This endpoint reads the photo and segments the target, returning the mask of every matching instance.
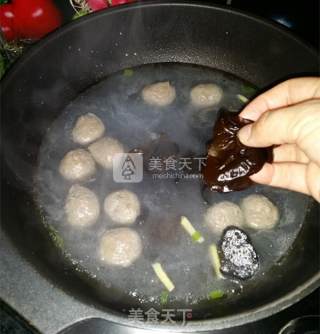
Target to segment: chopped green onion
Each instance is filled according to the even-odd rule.
[[[214,290],[209,293],[209,298],[214,300],[222,298],[224,296],[224,292],[221,290]]]
[[[241,92],[243,95],[251,97],[253,95],[257,92],[257,89],[251,86],[245,85],[244,84],[241,88]]]
[[[134,72],[133,69],[132,69],[128,68],[130,69],[126,69],[123,71],[123,75],[127,77],[129,77],[133,76]]]
[[[237,94],[237,97],[241,102],[246,103],[250,100],[249,99],[243,95],[239,94]]]
[[[159,279],[169,292],[171,292],[175,287],[171,280],[163,269],[160,263],[154,263],[152,266],[156,274]]]
[[[218,278],[223,278],[222,273],[221,275],[220,269],[221,265],[219,256],[217,248],[215,244],[211,244],[209,248],[209,252],[211,257],[211,261],[214,268],[215,273]]]
[[[182,225],[182,226],[186,231],[192,238],[193,241],[199,243],[203,243],[204,241],[204,239],[200,232],[195,230],[195,229],[187,217],[183,216],[181,216],[180,224]]]
[[[163,305],[167,304],[169,296],[169,292],[165,290],[164,292],[163,290],[160,296],[160,301],[161,305]]]
[[[199,231],[195,231],[192,235],[192,240],[195,242],[201,243],[205,240],[204,239]]]
[[[64,247],[64,241],[60,234],[59,233],[54,227],[47,223],[46,226],[48,229],[49,234],[52,240],[56,247],[60,248],[62,251]]]

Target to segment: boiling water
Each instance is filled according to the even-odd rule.
[[[219,237],[208,230],[203,221],[203,215],[209,205],[226,199],[238,203],[246,194],[263,193],[279,207],[281,218],[277,227],[269,231],[248,231],[260,257],[260,272],[252,279],[257,281],[287,253],[301,227],[306,211],[308,200],[306,196],[288,191],[259,186],[255,186],[245,191],[228,194],[211,193],[203,189],[202,179],[154,179],[151,173],[146,172],[142,182],[134,184],[114,183],[111,172],[99,170],[95,178],[84,184],[98,194],[102,208],[104,198],[112,191],[125,188],[134,191],[141,201],[142,213],[133,227],[141,236],[143,243],[143,254],[131,267],[124,269],[108,266],[100,261],[98,253],[100,239],[105,231],[114,227],[111,221],[101,212],[100,218],[94,226],[85,228],[72,227],[65,222],[64,209],[65,199],[70,186],[58,173],[59,162],[68,151],[79,147],[71,141],[71,131],[78,116],[91,112],[102,119],[106,127],[106,134],[120,140],[128,151],[139,148],[149,153],[145,156],[173,154],[177,157],[204,156],[207,142],[211,137],[213,124],[221,107],[237,112],[244,106],[236,94],[248,94],[248,83],[216,70],[196,66],[172,64],[158,64],[144,66],[115,74],[87,90],[70,104],[48,130],[39,154],[38,199],[48,222],[58,239],[60,247],[76,268],[85,271],[92,280],[96,280],[114,295],[115,290],[142,305],[159,305],[161,292],[165,289],[153,272],[152,263],[160,262],[176,286],[169,298],[169,303],[182,307],[188,307],[206,299],[212,289],[223,289],[227,294],[227,298],[234,298],[251,283],[215,279],[208,253],[208,247],[213,242],[218,242]],[[165,108],[150,107],[143,102],[140,93],[144,86],[159,81],[168,81],[176,88],[177,97],[173,104]],[[200,83],[217,83],[224,91],[222,102],[210,111],[197,109],[191,105],[189,95],[191,87]],[[181,215],[187,216],[195,227],[205,238],[204,244],[195,244],[179,224]]]

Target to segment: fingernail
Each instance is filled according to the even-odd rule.
[[[239,130],[238,135],[239,138],[242,143],[247,143],[249,140],[251,133],[252,129],[252,125],[250,124],[245,126]]]

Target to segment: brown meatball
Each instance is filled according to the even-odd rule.
[[[206,84],[200,84],[192,88],[190,95],[191,101],[194,106],[202,108],[209,107],[211,107],[217,104],[221,101],[223,95],[223,91],[222,90],[218,85],[210,83]]]
[[[91,113],[86,113],[88,114],[83,115],[78,118],[74,127],[72,131],[72,137],[74,142],[82,145],[86,145],[91,143],[98,139],[103,135],[105,131],[105,127],[102,121],[95,114]]]
[[[106,214],[110,217],[113,222],[120,224],[133,224],[136,220],[136,219],[140,214],[140,203],[138,198],[133,192],[126,190],[121,190],[114,192],[109,195],[105,198],[104,205],[104,209]]]
[[[174,100],[176,96],[176,92],[174,87],[170,85],[169,81],[165,81],[167,82],[160,82],[149,85],[145,87],[142,91],[142,95],[143,99],[147,104],[160,107],[164,107],[170,105]]]
[[[250,227],[257,230],[262,229],[272,229],[277,223],[279,219],[279,212],[277,207],[266,197],[262,195],[257,194],[253,194],[248,196],[242,200],[241,205],[242,210],[244,214],[245,220],[245,224]]]
[[[118,266],[123,267],[128,267],[139,258],[142,252],[142,242],[139,234],[135,231],[129,228],[118,228],[106,231],[101,240],[100,245],[100,256],[101,260],[110,265]]]
[[[89,150],[96,162],[104,168],[107,169],[112,169],[113,165],[113,158],[115,154],[124,153],[124,148],[122,144],[117,140],[113,138],[109,137],[104,137],[95,142],[88,147]]]
[[[207,225],[211,230],[212,232],[220,234],[227,227],[231,226],[242,227],[244,220],[243,214],[240,208],[237,204],[227,201],[223,201],[210,207],[206,212],[204,218]]]
[[[95,174],[96,170],[95,163],[90,153],[83,149],[74,149],[76,150],[69,151],[60,162],[59,171],[64,178],[69,181],[84,181],[89,179]]]
[[[76,184],[71,187],[69,191],[66,199],[65,210],[67,222],[72,225],[79,226],[89,226],[94,224],[97,220],[99,216],[100,212],[100,206],[99,201],[97,197],[94,192],[87,188]]]

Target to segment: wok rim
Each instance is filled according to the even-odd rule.
[[[239,9],[233,9],[228,6],[212,4],[205,2],[200,3],[193,0],[188,1],[182,0],[167,1],[157,0],[150,0],[146,3],[136,3],[123,5],[109,8],[95,12],[89,14],[76,19],[62,26],[46,35],[44,38],[36,42],[14,62],[10,68],[6,72],[0,81],[0,88],[5,87],[7,81],[10,81],[10,77],[14,75],[24,63],[48,43],[52,43],[55,39],[71,30],[76,26],[84,25],[91,20],[94,21],[99,16],[108,16],[127,11],[135,10],[140,8],[165,7],[180,7],[201,8],[211,10],[216,10],[238,15],[269,27],[273,29],[295,41],[315,56],[316,58],[319,52],[309,43],[296,36],[287,27],[275,22]],[[320,60],[318,62],[320,66]]]
[[[263,319],[273,315],[295,304],[314,291],[320,286],[320,270],[317,275],[316,275],[294,290],[275,301],[256,308],[255,310],[239,313],[234,316],[227,316],[219,318],[211,319],[187,321],[185,325],[176,324],[172,325],[162,325],[158,323],[150,324],[146,322],[133,322],[123,315],[113,314],[107,313],[108,317],[88,317],[81,320],[100,319],[107,320],[119,325],[140,329],[156,330],[163,331],[163,330],[174,333],[183,331],[184,332],[204,331],[217,330],[231,328],[243,325]]]
[[[98,17],[115,15],[119,12],[134,11],[143,8],[175,7],[190,8],[199,8],[227,13],[241,16],[258,24],[262,24],[284,35],[297,43],[316,57],[318,53],[312,46],[305,42],[300,38],[295,36],[289,29],[281,25],[245,11],[231,8],[227,6],[191,1],[169,1],[153,0],[146,3],[138,3],[109,8],[80,18],[50,33],[43,39],[36,43],[28,50],[13,64],[1,80],[0,85],[0,92],[5,89],[7,84],[20,68],[41,49],[48,43],[54,43],[56,39],[78,26],[84,25],[88,22],[93,21]],[[165,330],[171,332],[178,332],[182,330],[185,332],[192,332],[196,330],[205,331],[216,329],[223,329],[242,325],[268,317],[296,303],[320,286],[320,269],[316,274],[295,289],[274,301],[268,303],[251,310],[234,315],[210,319],[189,321],[186,325],[174,324],[176,325],[150,324],[145,322],[133,324],[126,316],[112,310],[102,310],[103,316],[99,317],[95,317],[89,316],[83,320],[98,318],[104,319],[125,326],[142,329]],[[64,289],[58,285],[58,289]]]

